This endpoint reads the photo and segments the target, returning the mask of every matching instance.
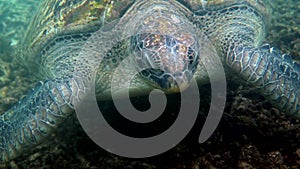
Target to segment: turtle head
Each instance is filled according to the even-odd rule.
[[[135,35],[131,37],[130,43],[133,61],[135,66],[140,74],[146,81],[148,83],[156,88],[159,88],[168,93],[172,93],[181,91],[188,87],[196,69],[198,64],[198,48],[197,37],[193,27],[186,18],[183,17],[169,11],[160,6],[154,6],[148,16],[146,12],[141,20],[140,25],[136,25],[137,31]]]

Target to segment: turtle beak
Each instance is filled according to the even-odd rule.
[[[162,90],[167,93],[176,93],[184,91],[189,85],[191,80],[193,76],[193,74],[188,72],[172,73],[172,74],[156,69],[147,69],[140,72],[145,76],[146,74],[148,80],[150,79],[152,86],[153,86]]]
[[[162,90],[163,90],[168,93],[176,93],[184,91],[189,85],[190,81],[192,77],[192,75],[188,74],[184,74],[183,76],[181,72],[180,74],[176,74],[172,76],[170,75],[166,75],[162,78],[161,83],[162,85],[160,86]]]

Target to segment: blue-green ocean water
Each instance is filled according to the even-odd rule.
[[[0,0],[0,37],[1,39],[5,39],[11,46],[17,45],[19,43],[22,33],[23,35],[27,28],[27,26],[39,5],[41,1],[33,0]]]

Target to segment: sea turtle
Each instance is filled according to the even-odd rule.
[[[30,26],[20,48],[20,58],[31,67],[36,66],[43,80],[37,84],[31,92],[14,106],[0,116],[0,161],[8,161],[41,142],[70,115],[74,112],[74,104],[78,104],[85,93],[91,85],[92,79],[96,78],[96,86],[97,98],[102,99],[110,98],[111,81],[113,77],[121,84],[131,70],[136,69],[139,73],[131,83],[131,90],[137,95],[143,95],[150,89],[159,88],[168,93],[177,92],[189,86],[190,81],[194,77],[199,84],[207,80],[207,74],[202,60],[214,61],[208,57],[202,56],[202,49],[210,47],[220,58],[227,71],[242,77],[243,81],[260,90],[263,95],[278,107],[288,114],[300,116],[300,66],[287,55],[268,45],[261,45],[266,33],[270,11],[267,3],[261,0],[161,0],[120,0],[116,1],[76,0],[59,1],[55,0],[47,0],[41,5]],[[126,69],[113,75],[114,71],[125,58],[131,58],[125,64]],[[103,59],[101,63],[97,62],[99,58]],[[97,76],[93,74],[96,70]]]

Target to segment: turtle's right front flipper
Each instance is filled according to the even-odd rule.
[[[73,103],[82,87],[82,79],[70,78],[58,79],[37,84],[31,93],[29,94],[16,105],[2,115],[0,117],[0,161],[7,161],[14,158],[23,152],[42,142],[56,128],[73,112]]]
[[[59,36],[48,43],[40,53],[42,62],[41,65],[42,69],[45,73],[45,79],[51,79],[46,81],[38,83],[30,93],[9,110],[0,116],[0,161],[7,161],[14,158],[32,148],[36,145],[40,143],[50,135],[68,116],[74,112],[74,104],[78,103],[80,98],[84,93],[86,89],[92,82],[86,78],[87,76],[91,76],[93,71],[89,62],[85,62],[93,59],[85,58],[80,58],[79,54],[82,50],[81,48],[89,34],[86,35],[78,34],[73,35]]]
[[[87,94],[90,90],[95,88],[95,79],[97,70],[103,58],[116,42],[117,38],[120,33],[112,30],[106,32],[101,29],[93,33],[83,33],[58,36],[51,41],[41,50],[42,66],[47,78],[52,80],[39,83],[28,95],[12,108],[0,116],[0,161],[7,161],[16,157],[22,153],[40,143],[50,135],[67,117],[73,113],[75,107],[81,105]]]
[[[289,114],[300,117],[300,65],[292,60],[291,56],[284,54],[282,55],[277,49],[272,48],[268,45],[264,45],[258,48],[248,47],[243,47],[237,46],[232,49],[227,56],[226,61],[229,66],[236,72],[240,74],[243,78],[245,80],[256,88],[260,89],[261,93],[268,99],[277,107]]]

